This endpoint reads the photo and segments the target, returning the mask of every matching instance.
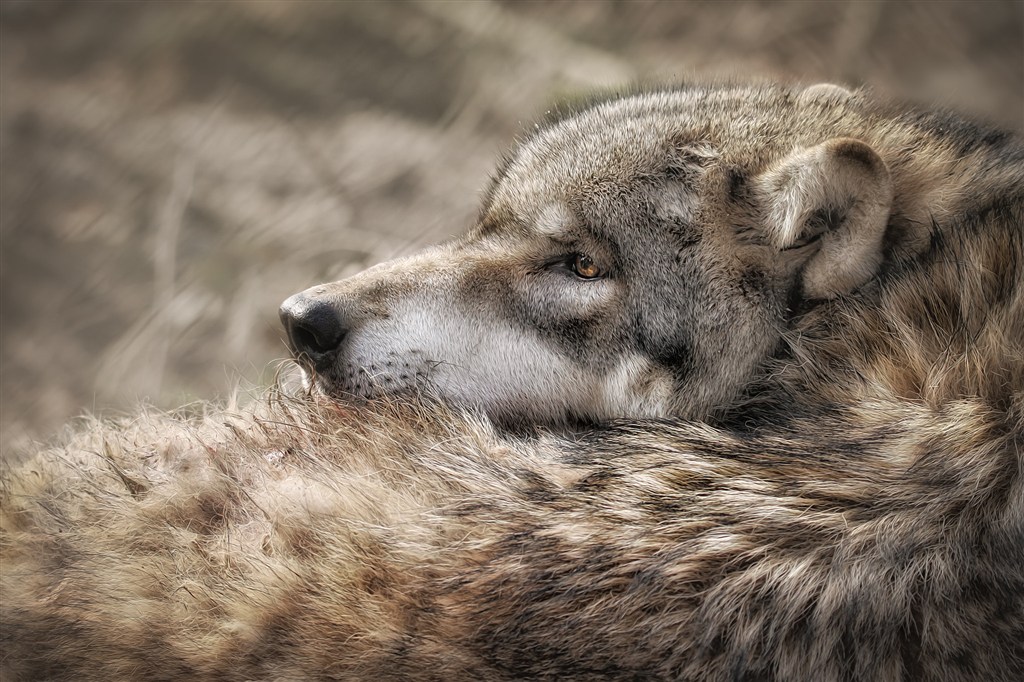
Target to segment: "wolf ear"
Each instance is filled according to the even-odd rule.
[[[809,298],[831,298],[849,292],[868,281],[877,271],[882,259],[882,241],[889,218],[893,199],[893,189],[889,170],[879,155],[867,143],[849,138],[836,138],[813,147],[796,151],[758,178],[758,185],[766,201],[766,239],[780,250],[788,250],[803,263],[803,293]]]

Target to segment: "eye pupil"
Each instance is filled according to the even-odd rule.
[[[585,278],[594,278],[600,275],[600,270],[594,262],[592,258],[583,254],[577,254],[573,263],[573,271],[579,276]]]

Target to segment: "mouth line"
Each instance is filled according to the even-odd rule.
[[[331,372],[318,370],[313,364],[296,359],[302,374],[303,390],[330,398],[349,400],[369,400],[388,396],[411,395],[421,396],[430,394],[431,381],[429,377],[431,370],[439,363],[430,363],[429,367],[417,369],[410,368],[406,373],[399,374],[376,366],[352,366],[340,373],[340,377]]]

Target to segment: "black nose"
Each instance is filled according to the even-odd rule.
[[[320,299],[310,297],[300,293],[287,298],[279,309],[280,318],[286,331],[291,349],[295,355],[304,354],[315,360],[338,349],[347,331],[338,310],[332,305]]]

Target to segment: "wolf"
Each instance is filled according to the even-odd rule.
[[[289,299],[282,314],[311,390],[242,408],[92,423],[5,473],[0,494],[0,674],[4,679],[665,680],[1017,680],[1024,667],[1024,146],[1018,137],[936,111],[924,111],[834,86],[691,85],[600,102],[545,125],[506,159],[486,197],[480,223],[466,238]],[[523,435],[505,427],[525,422],[539,427]]]
[[[433,393],[484,411],[496,422],[557,425],[598,422],[615,417],[709,419],[727,409],[782,355],[800,354],[797,328],[815,308],[843,314],[841,301],[876,296],[880,286],[927,253],[934,239],[958,228],[962,216],[999,200],[1011,201],[1020,187],[1019,149],[1001,135],[943,115],[899,111],[837,86],[825,84],[796,90],[765,87],[689,87],[603,101],[538,129],[505,159],[485,195],[477,224],[467,235],[417,255],[385,263],[349,279],[313,287],[286,300],[280,312],[293,352],[307,366],[311,388],[327,394],[365,397],[413,390]]]

